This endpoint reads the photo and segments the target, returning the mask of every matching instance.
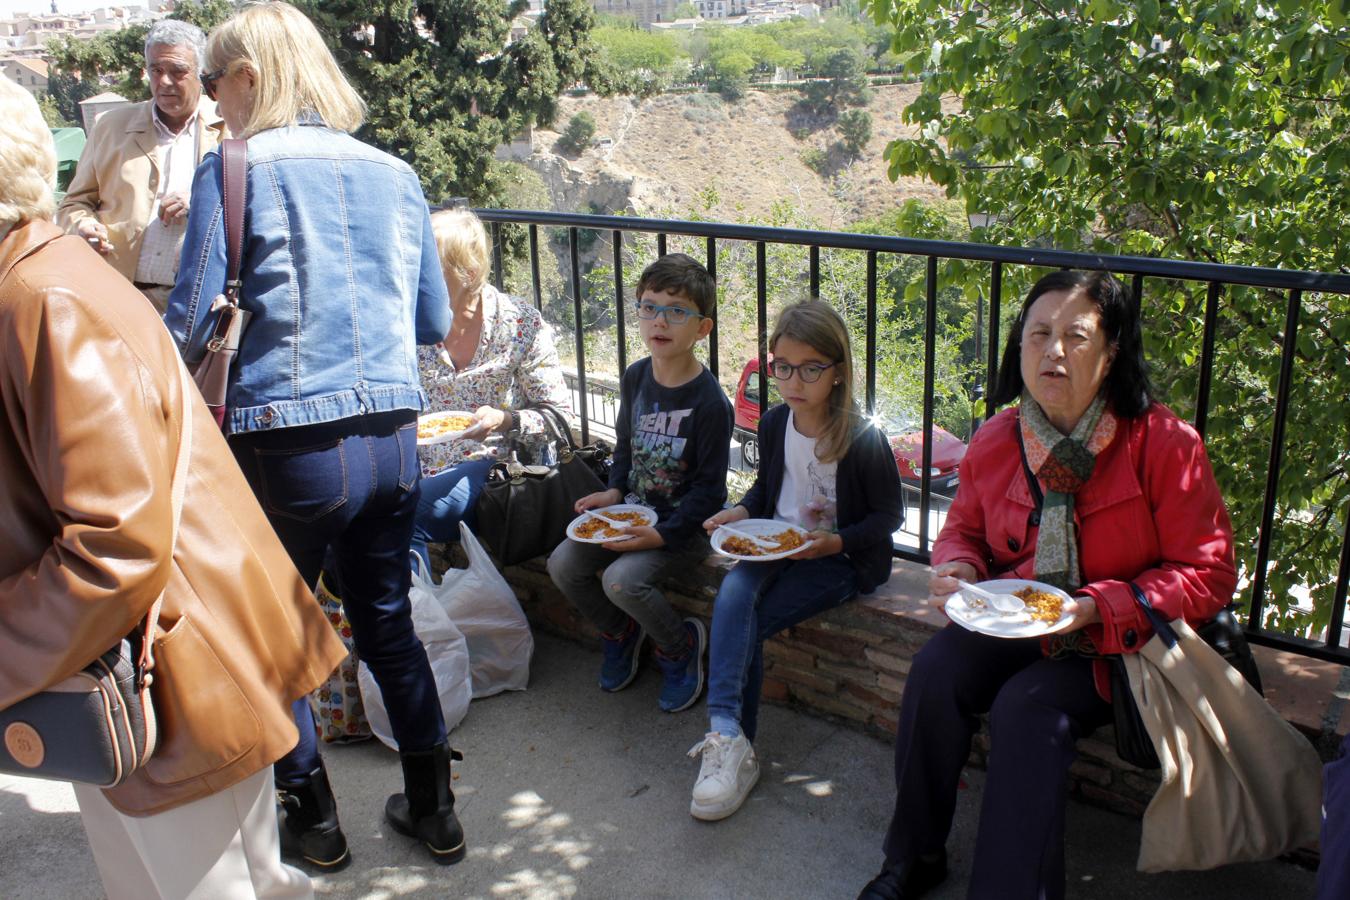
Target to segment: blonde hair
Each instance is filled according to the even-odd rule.
[[[264,130],[296,124],[306,113],[317,114],[327,126],[350,133],[361,127],[365,116],[365,103],[346,79],[311,20],[290,4],[276,0],[248,5],[211,32],[207,49],[207,68],[225,70],[227,75],[247,66],[255,75],[253,102],[239,137],[249,137]]]
[[[480,219],[468,208],[455,208],[437,212],[431,216],[432,229],[442,269],[448,283],[453,280],[463,284],[473,296],[480,292],[488,277],[490,247],[485,227]]]
[[[817,440],[816,457],[823,462],[837,462],[845,456],[861,423],[853,393],[853,367],[849,334],[843,318],[825,300],[811,299],[790,304],[780,312],[768,344],[771,352],[780,338],[789,338],[809,346],[835,364],[824,375],[835,381],[827,401],[826,423]]]
[[[52,135],[33,96],[6,78],[0,78],[0,198],[0,231],[5,231],[27,221],[52,218],[55,208],[53,192],[56,172],[56,156]]]

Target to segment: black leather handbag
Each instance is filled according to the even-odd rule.
[[[489,471],[486,483],[475,508],[477,526],[474,532],[504,567],[550,553],[566,536],[567,525],[575,518],[574,503],[582,497],[605,489],[609,449],[601,444],[578,447],[564,413],[549,403],[529,407],[543,413],[557,443],[558,459],[554,466],[522,464],[513,454],[509,460],[495,463]]]
[[[1117,755],[1123,760],[1144,769],[1158,769],[1160,763],[1153,744],[1140,715],[1122,656],[1114,654],[1107,657],[1109,662],[1116,749]],[[1238,671],[1257,692],[1264,694],[1259,671],[1250,646],[1230,604],[1209,622],[1196,628],[1196,634]],[[1158,631],[1162,621],[1139,587],[1131,582],[1130,587],[1137,603]]]

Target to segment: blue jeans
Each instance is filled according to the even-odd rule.
[[[708,711],[716,729],[719,722],[736,722],[749,740],[754,741],[763,675],[762,641],[775,634],[851,599],[858,594],[856,573],[851,562],[841,554],[807,560],[778,560],[770,562],[738,563],[724,579],[714,603],[709,651]]]
[[[231,449],[273,527],[305,581],[314,586],[331,544],[357,654],[370,668],[384,698],[395,739],[403,750],[426,750],[447,739],[435,683],[422,643],[414,631],[409,600],[410,574],[408,559],[420,474],[416,448],[416,414],[409,410],[350,418],[323,424],[231,435]],[[300,737],[298,746],[274,765],[277,784],[296,785],[320,765],[313,716],[304,696],[292,706]]]
[[[430,568],[430,560],[427,553],[427,543],[458,542],[460,537],[459,524],[462,520],[472,528],[475,523],[474,509],[485,484],[488,472],[495,460],[488,458],[466,461],[422,480],[412,539],[412,548]]]

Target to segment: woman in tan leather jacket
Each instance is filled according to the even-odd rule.
[[[0,350],[0,624],[0,709],[73,674],[133,630],[162,592],[153,697],[160,730],[158,750],[130,780],[112,791],[75,787],[92,849],[109,897],[307,897],[313,895],[307,877],[279,862],[271,765],[298,741],[289,706],[324,680],[345,653],[269,525],[199,395],[180,390],[179,357],[168,333],[148,302],[78,237],[66,236],[50,222],[55,161],[51,137],[31,95],[0,79]],[[185,426],[191,428],[190,457],[180,525],[174,541],[170,485]]]

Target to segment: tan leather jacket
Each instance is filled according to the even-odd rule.
[[[91,130],[69,188],[58,210],[57,223],[74,235],[81,221],[92,218],[106,225],[112,249],[107,259],[128,281],[134,279],[142,245],[161,175],[157,153],[157,135],[152,115],[153,101],[149,100],[105,112]],[[196,162],[219,144],[225,129],[214,104],[203,96],[198,107],[202,125],[197,134]]]
[[[74,673],[131,631],[163,590],[152,694],[160,727],[160,746],[144,768],[107,796],[117,808],[131,815],[151,815],[227,788],[277,760],[297,742],[288,704],[319,685],[343,658],[344,650],[268,523],[198,393],[192,391],[192,451],[177,543],[172,548],[170,486],[181,433],[179,359],[167,331],[144,298],[81,240],[43,221],[19,225],[0,241],[0,612],[0,709]]]

